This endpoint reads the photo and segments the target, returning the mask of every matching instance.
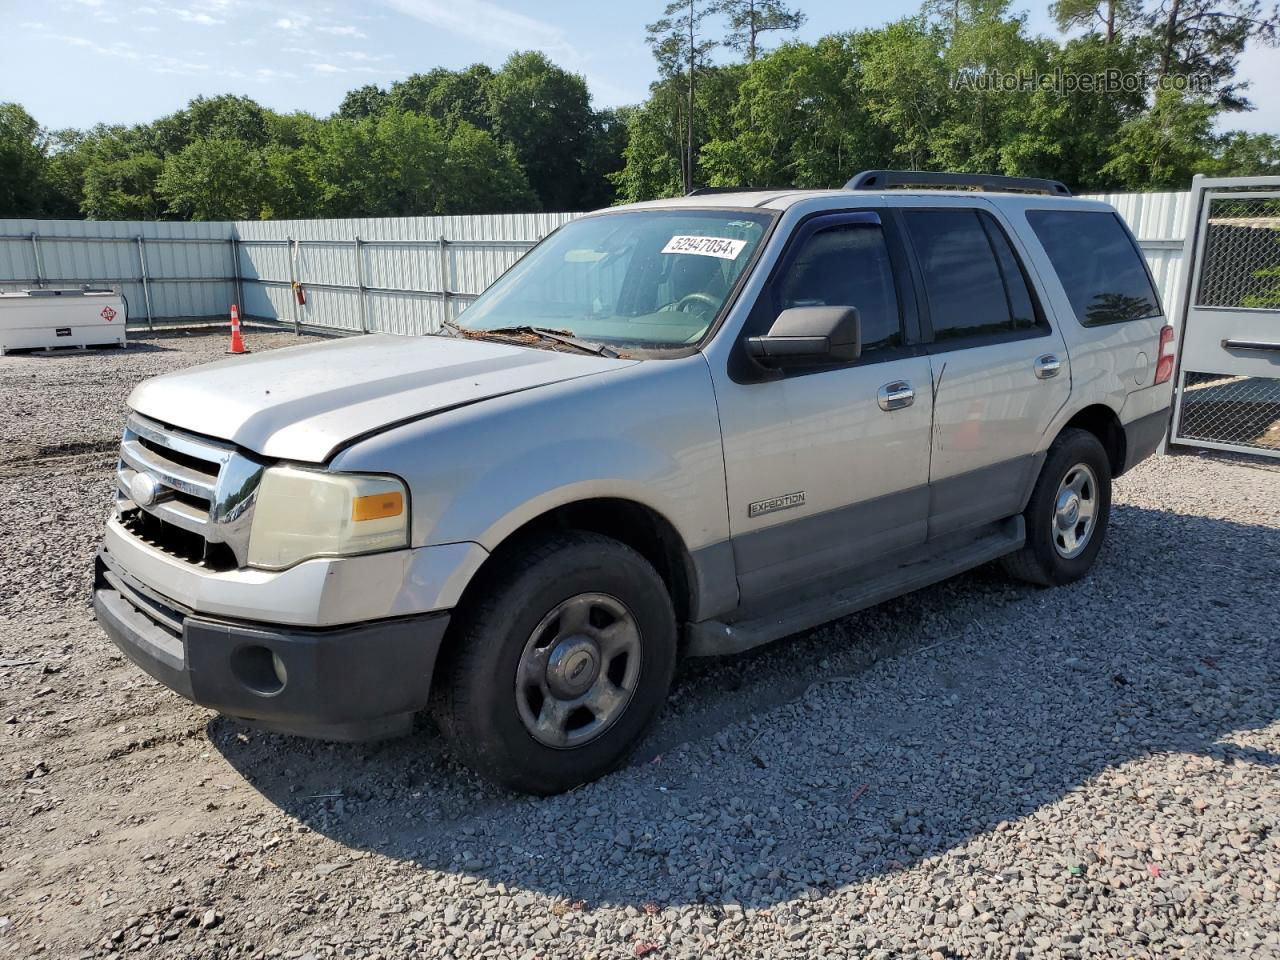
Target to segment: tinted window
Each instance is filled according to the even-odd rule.
[[[1140,253],[1116,215],[1105,212],[1035,210],[1027,212],[1027,217],[1056,271],[1078,320],[1088,326],[1135,320],[1159,315],[1161,310]]]
[[[979,217],[983,224],[996,257],[1010,309],[1012,326],[1016,329],[1027,329],[1036,325],[1039,317],[1026,277],[1003,229],[988,215],[980,213]]]
[[[889,255],[881,226],[870,223],[847,223],[818,230],[803,241],[779,286],[779,310],[800,306],[837,305],[857,307],[862,324],[863,353],[901,344],[899,312]]]
[[[923,275],[935,340],[941,341],[965,337],[1006,333],[1035,326],[1036,317],[1029,289],[1011,248],[996,222],[974,210],[948,209],[944,210],[904,210],[904,215]]]

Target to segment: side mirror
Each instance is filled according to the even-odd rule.
[[[749,337],[746,342],[748,352],[758,362],[767,367],[793,366],[852,361],[861,357],[861,325],[858,311],[855,307],[821,305],[796,307],[785,310],[779,315],[766,335]]]

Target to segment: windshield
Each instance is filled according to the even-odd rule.
[[[647,348],[671,347],[696,343],[703,337],[763,237],[771,218],[767,214],[701,210],[661,210],[600,215],[570,222],[529,253],[460,315],[457,325],[465,331],[481,332],[521,326],[547,329],[596,343]]]

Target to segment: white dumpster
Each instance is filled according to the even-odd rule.
[[[0,293],[0,355],[15,350],[79,346],[126,345],[125,323],[127,311],[122,294],[112,291],[94,291],[37,289],[15,292]]]

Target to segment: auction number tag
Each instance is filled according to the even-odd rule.
[[[728,260],[736,259],[747,244],[746,240],[701,236],[681,236],[673,236],[661,252],[665,254],[689,254],[715,257]]]

